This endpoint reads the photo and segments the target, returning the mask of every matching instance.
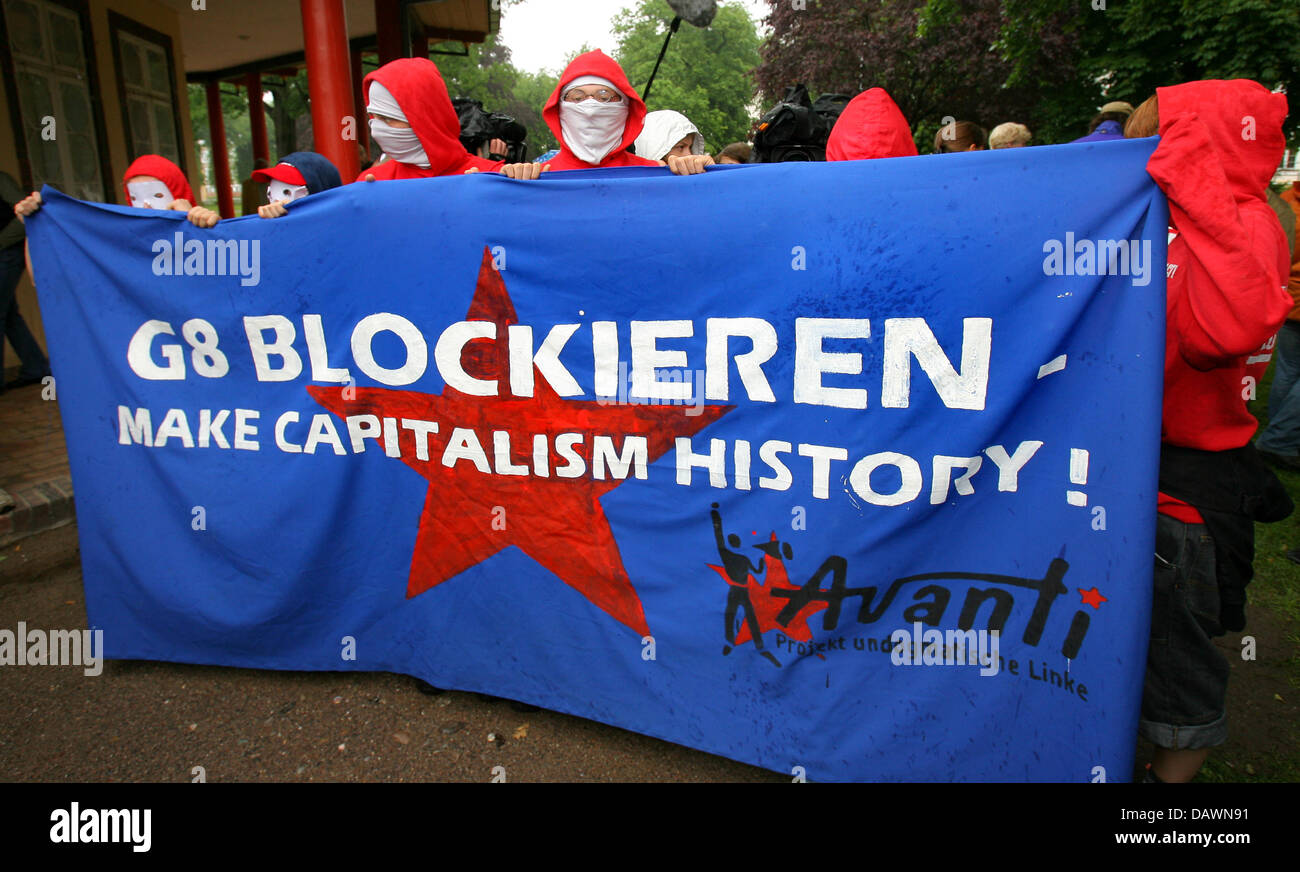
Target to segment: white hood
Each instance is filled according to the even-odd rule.
[[[643,130],[634,143],[635,151],[638,156],[655,160],[663,160],[667,154],[678,142],[689,134],[695,133],[695,138],[692,148],[692,154],[700,155],[705,153],[705,143],[697,128],[681,113],[671,110],[657,110],[646,115]]]

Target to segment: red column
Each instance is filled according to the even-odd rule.
[[[220,96],[220,82],[213,80],[206,83],[206,94],[214,172],[214,183],[218,194],[219,212],[222,218],[235,218],[228,152]]]
[[[359,174],[359,157],[355,138],[344,140],[344,134],[350,132],[355,137],[355,131],[365,120],[355,115],[350,69],[350,56],[343,0],[300,0],[302,17],[315,150],[332,161],[345,181],[353,180]]]
[[[364,78],[362,61],[363,59],[362,52],[354,49],[351,53],[351,73],[353,89],[354,111],[358,120],[357,133],[359,142],[369,151],[369,129],[366,111],[366,100],[362,90],[362,86]]]
[[[401,0],[375,0],[375,16],[378,59],[381,66],[393,60],[406,56],[406,48],[403,44],[402,31],[402,17],[405,13]]]
[[[269,150],[267,130],[260,73],[253,72],[246,76],[246,88],[248,92],[250,128],[252,144],[252,152],[254,160],[261,159],[269,163]]]

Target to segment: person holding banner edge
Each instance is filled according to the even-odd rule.
[[[25,268],[24,258],[25,228],[12,208],[22,199],[22,192],[13,178],[0,171],[0,202],[10,210],[8,215],[0,214],[0,394],[6,390],[39,383],[50,372],[48,361],[18,309],[16,290]],[[18,377],[7,384],[3,384],[4,360],[4,344],[6,337],[15,350],[21,365]]]
[[[361,172],[355,182],[367,182],[436,177],[499,169],[503,162],[484,159],[468,153],[459,138],[460,124],[443,79],[435,63],[427,58],[401,58],[383,65],[363,78],[362,88],[366,98],[370,133],[388,159]]]
[[[198,227],[209,228],[215,226],[221,217],[215,211],[193,204],[195,198],[184,172],[171,161],[158,155],[146,154],[134,159],[123,175],[123,188],[127,204],[136,208],[185,212],[189,221]],[[15,205],[14,212],[20,221],[39,210],[42,204],[40,192],[35,191]]]
[[[1283,153],[1287,99],[1250,80],[1193,82],[1161,89],[1133,112],[1124,131],[1127,137],[1162,137],[1146,168],[1168,199],[1171,223],[1168,262],[1165,382],[1151,633],[1139,732],[1157,747],[1145,779],[1152,782],[1188,782],[1195,776],[1212,748],[1226,741],[1226,687],[1229,667],[1213,638],[1245,627],[1244,590],[1253,573],[1254,521],[1280,521],[1294,508],[1284,489],[1249,442],[1258,424],[1246,408],[1243,385],[1257,383],[1268,363],[1268,345],[1293,305],[1285,286],[1290,264],[1286,241],[1263,192]]]

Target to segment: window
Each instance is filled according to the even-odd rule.
[[[162,155],[184,168],[178,133],[171,45],[169,38],[111,11],[109,17],[119,81],[119,95],[122,103],[126,138],[131,156],[150,153]]]
[[[82,17],[76,10],[50,0],[3,0],[9,55],[12,62],[17,100],[20,149],[24,147],[34,186],[48,183],[78,199],[104,200],[103,174],[98,125],[92,105],[92,81],[86,56]]]

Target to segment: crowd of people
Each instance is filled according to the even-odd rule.
[[[954,121],[944,126],[935,134],[934,153],[1025,147],[1031,144],[1032,134],[1028,127],[1018,122],[1003,122],[987,132],[976,123],[968,121]],[[1088,124],[1088,133],[1070,142],[1097,142],[1125,139],[1124,126],[1134,109],[1130,103],[1123,101],[1112,101],[1102,106]]]
[[[1283,155],[1287,99],[1251,80],[1193,82],[1160,89],[1136,107],[1123,101],[1102,105],[1078,143],[1101,143],[1136,137],[1161,137],[1146,169],[1168,199],[1170,214],[1162,440],[1151,631],[1140,730],[1156,746],[1147,781],[1190,781],[1211,749],[1226,740],[1226,686],[1229,667],[1214,638],[1244,626],[1244,588],[1252,574],[1254,521],[1280,520],[1292,510],[1285,491],[1264,461],[1300,470],[1300,266],[1295,259],[1300,183],[1270,207],[1268,185]],[[392,61],[367,76],[363,84],[371,135],[385,156],[356,179],[360,184],[490,171],[526,181],[551,171],[664,166],[677,175],[697,175],[713,164],[747,164],[753,156],[747,143],[731,143],[712,156],[699,128],[678,111],[649,112],[617,63],[597,50],[570,62],[542,113],[561,146],[538,162],[510,162],[468,152],[460,139],[457,115],[435,63],[422,57]],[[885,90],[871,87],[844,106],[825,144],[827,161],[917,156],[911,125]],[[127,169],[124,189],[133,207],[181,210],[198,227],[212,227],[220,216],[196,203],[180,168],[157,156],[142,156]],[[300,151],[252,174],[267,185],[267,203],[256,210],[263,219],[284,218],[297,201],[341,184],[337,170],[320,155]],[[1008,121],[988,131],[972,121],[952,121],[934,135],[935,154],[1030,146],[1032,135],[1026,125]],[[32,377],[49,371],[34,342],[27,342],[11,296],[12,228],[5,227],[5,328]],[[1245,403],[1263,375],[1279,329],[1277,375],[1269,401],[1272,423],[1254,448],[1256,422]],[[20,221],[41,207],[35,192],[13,208]],[[1251,137],[1243,134],[1243,118],[1252,118]]]

